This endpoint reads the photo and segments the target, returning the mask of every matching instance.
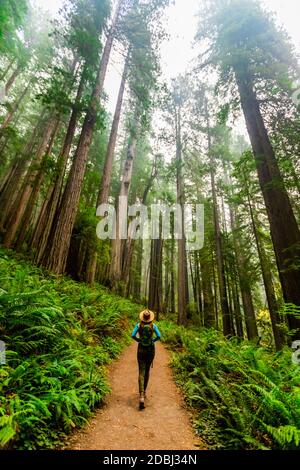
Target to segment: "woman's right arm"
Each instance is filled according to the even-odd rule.
[[[137,335],[139,328],[139,324],[136,324],[136,325],[131,335],[132,339],[136,340],[134,341],[140,342],[140,340],[137,336]]]

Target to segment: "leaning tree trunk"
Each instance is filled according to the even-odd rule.
[[[115,289],[119,289],[122,276],[122,240],[120,237],[121,224],[127,222],[127,213],[123,214],[124,207],[120,207],[119,202],[120,200],[124,201],[128,200],[129,191],[131,182],[134,161],[136,154],[137,132],[137,113],[134,119],[134,129],[131,134],[127,152],[126,160],[124,166],[120,189],[119,194],[119,198],[116,204],[116,223],[115,227],[116,233],[116,237],[112,240],[111,253],[110,278],[111,286]]]
[[[47,204],[39,220],[32,240],[31,247],[37,249],[35,261],[39,264],[43,256],[44,252],[58,206],[60,201],[65,174],[73,140],[75,135],[76,127],[80,113],[80,105],[84,89],[86,78],[84,69],[82,73],[76,96],[63,145],[57,161],[56,174],[55,180],[47,199]]]
[[[162,306],[162,259],[163,241],[160,234],[160,238],[151,240],[150,268],[149,283],[149,290],[148,307],[156,313],[156,319],[159,320],[159,314],[161,310]]]
[[[30,156],[33,152],[34,146],[36,142],[37,136],[41,129],[44,115],[44,111],[43,111],[31,135],[31,136],[22,153],[21,156],[15,157],[13,165],[11,174],[6,184],[2,189],[0,195],[0,232],[2,232],[5,225],[5,223],[9,216],[10,210],[17,196],[25,174],[28,167],[30,163]]]
[[[270,225],[272,239],[285,302],[300,306],[300,233],[290,201],[282,179],[273,149],[263,120],[251,77],[247,72],[236,71],[236,77],[243,111],[255,159],[260,185],[263,195]],[[300,319],[292,314],[288,314],[288,321],[290,329],[295,330],[293,338],[300,339]]]
[[[31,85],[31,81],[29,81],[27,85],[22,92],[18,99],[12,105],[9,111],[5,117],[0,127],[0,138],[3,133],[4,130],[8,127],[12,120],[15,114],[18,110],[20,105],[27,94],[29,90]]]
[[[248,276],[248,270],[246,264],[245,256],[236,234],[237,227],[236,226],[236,217],[234,211],[230,205],[230,212],[231,226],[233,234],[233,239],[236,259],[237,269],[239,280],[242,298],[245,320],[247,335],[248,339],[250,340],[258,338],[258,333],[256,320],[252,297],[251,287],[250,282]]]
[[[192,255],[190,251],[188,258],[189,262],[190,273],[192,288],[194,304],[196,307],[196,313],[199,314],[198,294],[196,282],[196,266],[195,259],[194,257],[194,262],[193,264]]]
[[[44,181],[45,173],[44,165],[45,157],[41,162],[39,170],[33,182],[30,196],[20,224],[22,229],[19,233],[16,239],[15,243],[15,247],[17,251],[21,250],[23,244],[26,238],[27,232],[32,220],[32,216],[42,185]],[[55,139],[60,127],[61,123],[58,117],[56,121],[45,156],[46,157],[51,154]]]
[[[41,261],[44,266],[56,273],[61,273],[65,270],[71,238],[79,203],[87,162],[88,154],[91,144],[94,130],[97,118],[97,110],[102,92],[109,59],[115,35],[115,31],[121,8],[122,0],[118,4],[110,32],[108,36],[98,70],[96,81],[92,94],[91,100],[86,114],[81,133],[66,187],[63,195],[61,204],[57,212],[57,216],[51,233],[48,239],[47,246]]]
[[[285,343],[284,336],[282,330],[280,329],[280,325],[283,326],[282,321],[280,317],[279,310],[279,306],[277,301],[274,287],[272,278],[272,274],[267,254],[263,245],[259,232],[256,219],[250,198],[249,193],[247,195],[248,205],[250,213],[253,231],[255,237],[260,263],[263,279],[270,315],[274,338],[275,346],[277,351],[281,349]]]
[[[39,171],[38,168],[46,151],[48,145],[54,128],[57,121],[55,117],[51,117],[48,122],[45,128],[42,139],[36,153],[34,160],[33,160],[26,176],[19,195],[15,201],[11,210],[9,219],[6,225],[6,230],[4,238],[4,246],[8,248],[13,244],[15,237],[20,226],[21,220],[32,192],[35,179]]]
[[[112,171],[119,125],[123,100],[127,75],[128,56],[125,62],[125,64],[117,101],[115,112],[110,135],[106,153],[102,175],[101,184],[97,200],[97,207],[108,202]],[[92,249],[87,251],[87,263],[86,282],[90,284],[94,284],[97,262],[97,253]]]
[[[108,202],[111,179],[112,169],[114,160],[115,150],[119,126],[122,106],[124,94],[127,75],[128,59],[127,57],[125,64],[116,106],[111,130],[108,144],[105,159],[102,175],[100,190],[98,195],[97,202],[97,207]]]
[[[175,313],[176,312],[175,301],[175,255],[175,242],[174,238],[172,238],[171,245],[171,270],[170,277],[171,275],[170,290],[170,309],[171,313]]]
[[[7,96],[9,92],[16,79],[19,75],[21,72],[23,68],[23,66],[19,64],[10,77],[7,82],[5,86],[5,93]]]

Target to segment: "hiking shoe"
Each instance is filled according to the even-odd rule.
[[[140,410],[145,408],[144,398],[140,398],[139,404],[139,408]]]

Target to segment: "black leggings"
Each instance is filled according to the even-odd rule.
[[[139,368],[139,392],[144,393],[147,387],[149,379],[150,368],[155,356],[155,350],[154,346],[146,348],[138,344],[138,351],[137,356]]]

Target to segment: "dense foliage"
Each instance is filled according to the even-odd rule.
[[[94,408],[101,403],[109,388],[106,378],[106,365],[119,354],[126,341],[131,316],[136,316],[137,306],[108,292],[99,286],[92,288],[77,283],[67,278],[47,275],[23,261],[12,258],[9,252],[0,251],[0,339],[6,342],[6,365],[0,365],[0,445],[22,449],[50,448],[59,444],[63,436],[77,426],[84,424]]]
[[[260,348],[247,341],[240,342],[235,338],[226,341],[220,333],[212,329],[203,330],[195,328],[186,329],[168,321],[161,321],[160,326],[164,340],[174,353],[172,363],[178,384],[183,388],[187,402],[195,413],[194,422],[196,431],[207,443],[211,449],[241,449],[245,450],[274,449],[300,449],[300,365],[293,364],[291,351],[288,347],[275,354],[264,348]]]

